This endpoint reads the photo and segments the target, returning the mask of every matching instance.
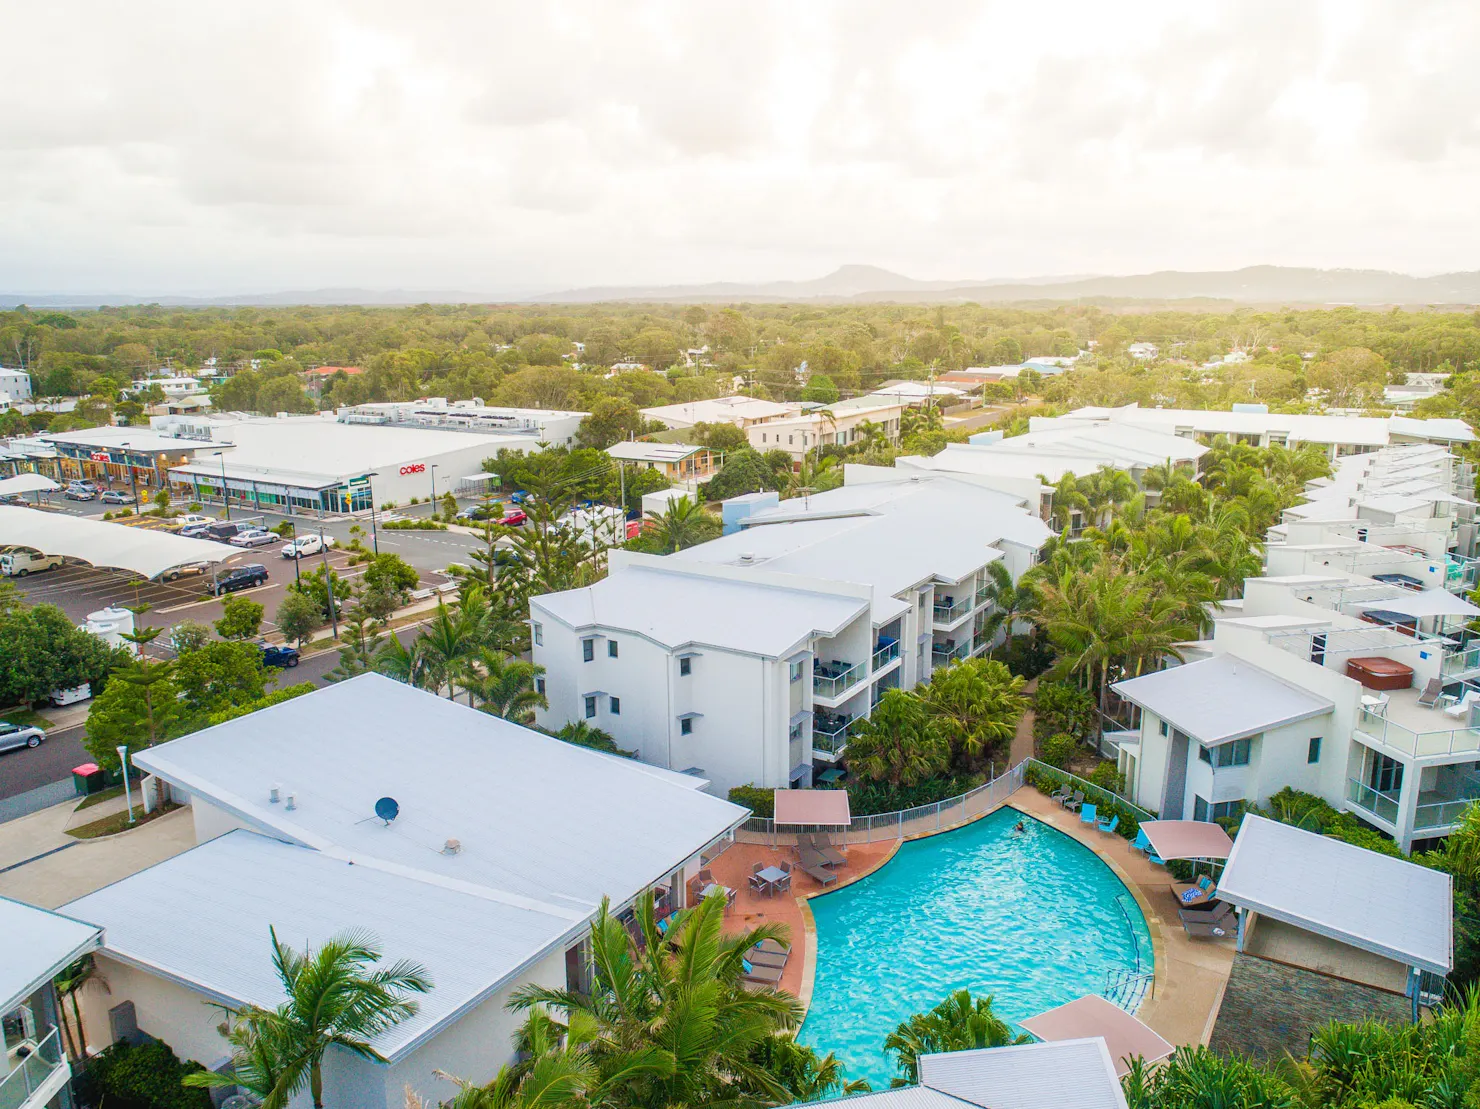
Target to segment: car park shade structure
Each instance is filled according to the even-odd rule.
[[[96,567],[110,567],[130,570],[151,579],[176,566],[201,563],[219,563],[246,555],[245,550],[211,540],[189,539],[163,532],[109,522],[46,512],[19,506],[0,506],[0,545],[33,548],[43,553],[73,557]]]

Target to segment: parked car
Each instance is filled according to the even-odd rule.
[[[191,563],[173,567],[165,571],[161,576],[165,581],[174,581],[183,576],[192,575],[201,575],[207,571],[209,564],[205,563]]]
[[[208,524],[215,522],[212,517],[194,513],[190,513],[177,518],[171,521],[181,529]]]
[[[19,577],[24,577],[31,573],[59,569],[64,563],[63,557],[58,555],[49,555],[23,550],[15,550],[0,556],[0,575]]]
[[[333,548],[336,542],[332,536],[326,536],[321,539],[317,533],[301,536],[285,545],[281,550],[281,556],[286,559],[295,559],[315,555],[328,548]]]
[[[78,487],[69,487],[64,490],[63,495],[65,499],[77,501],[91,501],[97,498],[96,493],[92,491]]]
[[[0,721],[0,750],[7,750],[22,747],[38,747],[46,738],[44,730],[38,727],[18,725],[7,721]]]
[[[295,648],[284,645],[273,645],[261,644],[263,664],[270,667],[285,668],[297,667],[300,659],[300,652]]]
[[[453,519],[465,523],[480,522],[494,518],[494,510],[492,506],[479,504],[460,510]]]
[[[263,584],[269,580],[266,568],[259,564],[247,564],[229,569],[216,576],[208,586],[208,591],[217,596]]]
[[[60,689],[51,691],[48,695],[48,699],[54,706],[61,707],[89,699],[91,695],[90,683],[83,684],[69,689]]]
[[[513,510],[502,517],[499,522],[501,525],[513,527],[520,526],[527,522],[528,517],[526,513],[520,510]]]
[[[80,479],[72,479],[67,482],[68,488],[74,488],[94,493],[98,493],[98,488],[96,484],[90,480]]]
[[[105,504],[120,505],[130,505],[134,502],[131,494],[118,490],[106,490],[99,497],[100,502]]]
[[[192,525],[181,530],[179,534],[183,537],[190,538],[200,538],[218,541],[228,541],[245,528],[233,521],[212,521],[204,524]]]
[[[263,528],[245,528],[240,530],[228,540],[231,545],[247,548],[271,544],[277,541],[279,537]]]

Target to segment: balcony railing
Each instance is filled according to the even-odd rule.
[[[1469,672],[1480,668],[1480,645],[1444,653],[1442,660],[1442,673],[1447,677]]]
[[[951,646],[937,645],[932,647],[932,657],[933,665],[938,666],[945,665],[952,661],[965,658],[969,651],[970,645],[966,641]]]
[[[1426,757],[1480,752],[1480,730],[1468,727],[1418,732],[1395,723],[1366,709],[1361,709],[1357,721],[1356,730],[1376,742],[1413,757]]]
[[[974,601],[974,605],[979,606],[989,602],[991,598],[991,591],[989,585],[983,585],[976,590]]]
[[[1355,779],[1347,779],[1347,799],[1367,811],[1392,824],[1396,825],[1398,817],[1398,795],[1378,792]]]
[[[900,657],[901,651],[900,644],[897,640],[879,647],[872,656],[872,670],[876,672],[889,665]]]
[[[62,1053],[58,1028],[53,1027],[32,1053],[24,1058],[0,1083],[0,1109],[20,1109],[37,1093],[43,1089],[59,1070],[67,1065]]]
[[[963,617],[974,607],[974,596],[967,596],[959,599],[947,598],[947,603],[942,603],[939,599],[935,603],[933,609],[933,618],[935,623],[942,624],[950,624]]]
[[[830,754],[839,754],[846,745],[847,738],[856,724],[856,718],[844,714],[820,713],[813,717],[812,746],[814,751]]]
[[[835,662],[825,666],[814,662],[814,693],[826,697],[834,697],[862,680],[866,674],[863,664],[858,663],[845,666],[841,663]]]
[[[1468,799],[1458,799],[1447,801],[1416,805],[1414,825],[1415,830],[1422,830],[1442,828],[1457,824],[1461,819],[1465,810],[1474,802]]]

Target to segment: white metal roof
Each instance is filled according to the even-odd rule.
[[[624,441],[612,445],[606,450],[610,457],[623,460],[666,462],[678,462],[707,448],[701,446],[682,443],[630,442]]]
[[[619,905],[744,820],[747,810],[675,781],[676,776],[637,762],[589,751],[376,674],[366,674],[137,754],[135,763],[266,832],[346,858],[369,859],[520,898],[587,911],[607,894]],[[390,826],[373,817],[375,801],[385,795],[398,800],[401,815]],[[294,796],[294,810],[268,799],[274,786]],[[449,838],[462,844],[458,854],[442,853]]]
[[[235,830],[71,903],[66,911],[103,927],[105,953],[185,984],[223,1002],[275,1007],[285,998],[272,964],[269,927],[275,928],[280,941],[302,952],[352,928],[373,934],[387,963],[406,958],[423,965],[434,986],[415,998],[419,1013],[373,1040],[377,1049],[393,1060],[406,1054],[512,979],[527,963],[552,950],[584,926],[584,915],[559,914],[509,904],[443,883],[423,880],[370,865],[357,865],[248,831]]]
[[[99,928],[59,914],[0,896],[0,934],[4,955],[0,960],[0,1014],[9,1013],[13,1007],[87,951],[97,947],[101,932]]]
[[[654,407],[643,409],[642,414],[672,427],[687,427],[700,422],[709,423],[767,420],[780,416],[797,413],[799,406],[737,395]]]
[[[151,578],[170,568],[191,563],[216,563],[248,554],[245,550],[215,541],[186,538],[169,533],[100,520],[38,510],[30,507],[0,505],[0,546],[26,546],[45,553],[75,557],[95,566],[127,569]]]
[[[1088,406],[1059,417],[1033,417],[1029,423],[1032,431],[1079,421],[1111,421],[1159,430],[1189,429],[1206,434],[1262,434],[1266,432],[1285,433],[1291,442],[1333,443],[1384,447],[1389,441],[1389,424],[1386,418],[1177,409],[1145,408],[1132,404],[1116,408]]]
[[[1103,1038],[1081,1039],[925,1055],[919,1059],[920,1084],[990,1109],[1127,1109],[1114,1064]]]
[[[1287,683],[1272,674],[1238,657],[1222,653],[1213,657],[1115,683],[1113,688],[1123,697],[1159,717],[1206,746],[1219,744],[1332,711],[1334,702]]]
[[[613,560],[610,575],[589,587],[536,597],[532,602],[534,612],[543,611],[576,630],[623,629],[642,634],[671,650],[705,645],[773,658],[784,657],[813,635],[834,635],[869,607],[862,597],[806,589],[801,582],[789,588],[736,576],[720,577],[666,570],[660,565]]]
[[[40,491],[51,491],[60,488],[59,483],[43,475],[31,473],[22,473],[10,478],[0,479],[0,495],[9,495]]]
[[[1217,887],[1220,899],[1299,928],[1435,973],[1447,974],[1453,965],[1453,905],[1450,875],[1252,814],[1245,816]]]

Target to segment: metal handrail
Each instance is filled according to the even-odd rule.
[[[933,605],[933,620],[938,623],[944,622],[949,623],[958,619],[973,608],[975,604],[975,598],[974,594],[955,601],[949,605],[943,605],[938,602]]]
[[[814,692],[823,696],[832,697],[863,680],[865,673],[864,663],[854,663],[838,675],[829,677],[813,673]]]
[[[897,642],[887,645],[875,651],[872,657],[871,664],[873,670],[878,671],[901,656],[901,644]]]
[[[1355,731],[1373,741],[1414,757],[1446,755],[1457,753],[1480,752],[1480,729],[1469,727],[1418,732],[1397,723],[1364,707],[1359,711]]]
[[[1396,824],[1398,819],[1399,803],[1397,795],[1380,792],[1354,778],[1347,781],[1347,800],[1386,821]]]
[[[4,1079],[0,1079],[0,1109],[18,1109],[26,1103],[64,1063],[64,1058],[61,1050],[59,1028],[54,1025],[51,1030],[36,1046],[35,1050],[23,1059]]]

